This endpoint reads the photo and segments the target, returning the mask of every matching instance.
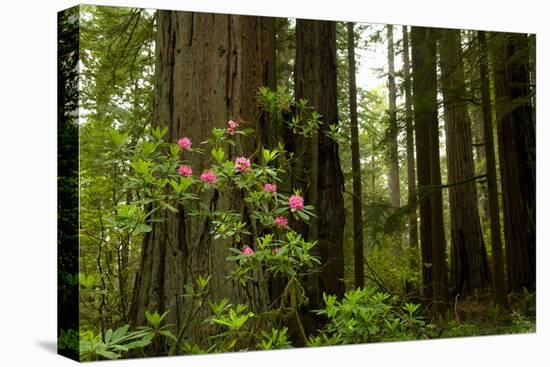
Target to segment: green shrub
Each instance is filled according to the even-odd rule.
[[[409,303],[401,305],[395,305],[396,298],[392,298],[389,294],[377,291],[374,287],[362,289],[357,289],[346,293],[341,301],[337,300],[335,296],[324,295],[325,308],[317,311],[317,314],[326,316],[329,320],[327,325],[318,336],[309,339],[309,345],[343,344],[398,340],[425,339],[434,336],[434,329],[432,325],[427,323],[421,314],[420,305]]]

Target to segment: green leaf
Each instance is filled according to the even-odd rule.
[[[171,332],[167,330],[162,330],[158,333],[175,341],[177,340],[177,339],[172,332]]]
[[[113,332],[111,337],[110,339],[114,342],[122,338],[127,332],[129,328],[129,325],[125,325],[117,329]]]
[[[178,211],[176,208],[169,204],[165,202],[161,202],[161,205],[165,208],[166,208],[175,213],[179,212]]]
[[[118,354],[110,351],[104,350],[97,350],[96,353],[108,359],[114,360],[112,359],[117,359],[121,356]]]

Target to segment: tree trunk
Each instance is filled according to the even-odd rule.
[[[418,185],[420,199],[421,237],[421,245],[423,265],[423,281],[425,297],[434,302],[432,309],[435,314],[440,314],[444,312],[446,296],[446,282],[445,243],[443,223],[442,197],[440,188],[441,184],[441,176],[439,162],[439,140],[437,100],[436,47],[435,29],[412,27],[411,34],[413,77],[413,99],[416,141]]]
[[[486,250],[481,229],[476,186],[475,181],[463,182],[475,177],[475,169],[472,150],[472,135],[466,100],[466,88],[460,34],[460,30],[441,30],[439,44],[441,72],[441,82],[444,102],[448,179],[450,185],[449,196],[451,220],[451,272],[454,294],[472,294],[474,290],[484,288],[489,285],[490,277]],[[458,185],[451,184],[465,182]]]
[[[354,251],[354,279],[356,288],[364,287],[364,264],[363,241],[362,201],[361,172],[358,132],[357,99],[355,53],[354,26],[353,22],[347,22],[348,49],[349,96],[350,116],[351,138],[352,165],[353,185],[353,229]]]
[[[492,116],[491,106],[489,76],[488,61],[487,44],[485,32],[479,30],[478,37],[480,57],[479,66],[480,74],[482,105],[485,154],[486,159],[487,179],[488,197],[491,232],[491,237],[493,288],[495,303],[503,306],[507,305],[505,286],[504,263],[503,259],[498,191],[497,183]]]
[[[408,220],[409,238],[409,246],[415,249],[418,245],[418,230],[416,206],[416,176],[415,167],[414,144],[413,115],[412,106],[411,83],[409,52],[409,38],[407,26],[403,26],[403,60],[404,78],[405,100],[405,118],[406,140],[407,162],[408,198],[408,204],[410,208],[410,212]],[[416,261],[414,256],[411,261],[411,267],[416,268]]]
[[[390,202],[394,208],[399,208],[400,206],[399,166],[398,157],[398,143],[397,139],[398,135],[397,119],[396,114],[396,92],[395,77],[394,56],[393,25],[387,25],[388,59],[388,80],[389,102],[389,148],[390,170]]]
[[[312,309],[321,305],[323,291],[341,297],[344,292],[343,232],[344,226],[343,174],[341,170],[337,143],[326,135],[332,124],[338,124],[336,70],[336,35],[334,22],[306,20],[298,19],[296,25],[295,91],[297,100],[306,99],[309,106],[322,115],[322,124],[319,128],[318,133],[307,139],[296,137],[297,145],[309,150],[304,152],[305,162],[310,162],[309,169],[295,172],[302,177],[307,173],[307,180],[296,187],[306,188],[307,201],[316,207],[317,219],[310,222],[307,239],[319,241],[316,249],[321,261],[321,272],[309,277],[306,286]]]
[[[472,63],[471,61],[469,80],[470,98],[474,101],[467,106],[470,112],[473,142],[475,156],[474,161],[476,169],[476,175],[481,175],[486,173],[485,141],[483,113],[481,99],[482,101],[480,86],[480,71],[478,65],[478,58],[476,54]],[[477,183],[480,212],[480,216],[482,221],[482,231],[490,221],[490,212],[488,194],[488,186],[486,181],[481,181]],[[476,43],[476,32],[469,30],[467,40],[470,45]],[[464,57],[465,62],[469,59]],[[469,73],[465,71],[467,77]],[[473,48],[468,49],[473,51]]]
[[[506,243],[506,255],[508,286],[511,291],[518,291],[524,287],[534,291],[536,268],[535,256],[536,248],[535,219],[536,208],[535,195],[535,159],[536,153],[535,124],[530,103],[528,44],[527,34],[498,34],[492,48],[492,60],[494,69],[498,139],[504,215],[504,231]]]
[[[269,18],[169,11],[157,11],[157,26],[154,113],[153,126],[168,127],[166,140],[174,142],[184,134],[197,143],[207,140],[213,127],[225,128],[228,118],[244,120],[247,126],[256,129],[256,135],[242,140],[243,150],[237,154],[249,156],[262,139],[265,124],[256,103],[256,93],[260,86],[274,83],[272,41],[273,19]],[[206,219],[189,216],[181,206],[176,214],[159,210],[154,215],[165,220],[153,225],[153,230],[146,235],[143,243],[141,263],[136,277],[130,315],[133,326],[145,325],[144,314],[146,310],[159,312],[170,311],[167,322],[172,323],[179,329],[191,308],[191,300],[183,297],[185,286],[191,284],[198,275],[211,276],[212,300],[217,301],[224,297],[236,302],[249,304],[253,310],[260,310],[267,302],[267,294],[260,275],[254,286],[246,289],[226,279],[233,265],[224,259],[230,254],[228,247],[240,245],[211,240],[209,224]],[[242,214],[246,223],[246,207],[241,194],[214,193],[201,195],[201,200],[211,208],[232,209]],[[194,168],[198,173],[207,167],[207,158],[201,154],[189,157]],[[201,329],[197,328],[196,334],[190,335],[191,340],[202,340]],[[165,352],[166,346],[160,346],[155,352]],[[237,155],[233,147],[228,156]]]

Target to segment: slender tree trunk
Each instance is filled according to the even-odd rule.
[[[408,198],[408,203],[410,210],[408,225],[409,233],[409,246],[412,248],[418,248],[418,230],[416,206],[416,174],[415,167],[414,144],[413,115],[412,106],[411,83],[409,52],[409,36],[407,26],[403,26],[403,60],[404,78],[405,100],[405,118],[406,140],[407,162]],[[416,259],[412,256],[411,265],[414,269],[416,266]]]
[[[432,209],[427,187],[430,183],[429,123],[430,116],[429,105],[429,101],[427,93],[427,80],[426,75],[429,71],[423,55],[425,53],[426,33],[425,28],[411,27],[411,48],[413,80],[412,89],[412,100],[414,108],[414,123],[417,165],[417,175],[419,195],[420,230],[420,238],[422,261],[423,295],[428,299],[433,299],[432,276],[432,264],[433,260],[432,241],[431,235],[432,231],[431,213]]]
[[[388,59],[388,81],[389,103],[389,149],[390,171],[389,179],[390,189],[390,201],[394,211],[401,207],[400,198],[399,162],[398,159],[398,131],[396,105],[396,93],[394,56],[393,25],[387,25]],[[394,254],[399,257],[402,249],[402,240],[401,233],[394,233]]]
[[[351,137],[352,164],[353,184],[353,228],[354,250],[354,274],[355,288],[364,287],[363,229],[362,214],[362,192],[360,158],[358,132],[357,99],[355,53],[354,26],[352,22],[347,22],[348,48],[349,95]]]
[[[472,136],[466,100],[466,88],[460,36],[460,30],[441,30],[439,43],[441,72],[441,82],[444,102],[448,179],[450,184],[465,181],[476,176],[472,150]],[[480,223],[476,184],[474,180],[458,185],[449,186],[449,196],[451,220],[451,271],[454,294],[470,294],[477,289],[482,289],[489,285],[490,277],[487,255]]]
[[[500,214],[498,193],[494,144],[493,127],[491,106],[489,76],[487,44],[485,32],[479,30],[478,38],[480,57],[479,65],[480,73],[484,136],[487,173],[487,180],[491,235],[491,243],[493,271],[493,288],[495,303],[503,306],[507,305],[505,285],[505,279],[500,220]]]
[[[310,150],[306,162],[310,162],[307,178],[308,182],[297,187],[307,188],[306,195],[308,202],[316,206],[317,220],[311,222],[308,240],[319,240],[316,248],[320,257],[322,272],[311,277],[306,284],[310,301],[310,308],[318,307],[322,302],[321,297],[323,292],[342,296],[344,291],[343,233],[344,225],[343,175],[341,170],[337,143],[326,135],[332,124],[338,124],[336,70],[336,35],[334,22],[306,20],[298,19],[296,25],[295,91],[297,100],[306,99],[311,107],[321,114],[323,123],[316,134],[302,145]],[[306,328],[308,332],[317,325],[313,324]],[[304,172],[296,172],[302,176]]]
[[[474,151],[475,155],[474,160],[476,168],[476,175],[482,175],[487,171],[486,167],[485,146],[483,113],[480,92],[480,73],[478,65],[478,59],[476,56],[474,61],[470,67],[471,71],[468,79],[470,92],[473,103],[468,104],[471,120]],[[490,218],[490,212],[488,194],[488,186],[486,181],[481,181],[477,183],[480,212],[480,216],[482,221],[482,230],[488,225]],[[471,44],[475,44],[477,32],[473,31],[468,31],[467,43]],[[469,59],[465,57],[464,59],[465,63]]]
[[[390,170],[390,202],[394,208],[399,208],[400,206],[399,166],[398,157],[398,143],[397,139],[398,135],[397,119],[396,114],[396,92],[395,77],[394,56],[393,25],[387,25],[388,59],[388,80],[389,102],[389,148]]]
[[[183,135],[189,136],[196,144],[207,139],[213,127],[225,128],[228,118],[239,118],[245,121],[246,125],[256,129],[256,135],[242,142],[244,150],[238,155],[250,155],[262,139],[262,118],[256,103],[256,94],[259,87],[274,82],[270,68],[274,66],[271,31],[273,19],[269,18],[169,11],[157,11],[157,26],[154,114],[153,125],[168,128],[166,140],[174,142]],[[211,276],[212,300],[218,301],[225,296],[233,302],[248,303],[254,311],[263,308],[267,301],[261,274],[254,285],[246,289],[226,279],[233,265],[224,259],[230,254],[228,247],[240,245],[216,241],[215,245],[210,238],[210,226],[206,219],[191,217],[181,206],[176,214],[158,211],[154,215],[165,220],[153,224],[153,230],[144,237],[140,267],[136,275],[130,318],[134,326],[144,325],[144,311],[170,311],[167,322],[173,323],[179,330],[191,309],[191,300],[184,298],[184,286],[192,284],[198,275]],[[234,210],[241,213],[247,222],[246,206],[241,194],[202,194],[201,201],[211,208]],[[207,167],[206,156],[191,156],[191,164],[198,173]],[[195,334],[188,336],[191,340],[202,340],[201,329],[197,326]],[[165,353],[166,346],[161,344],[155,352]],[[228,156],[237,155],[233,147]]]
[[[497,127],[504,215],[504,232],[506,243],[506,258],[508,281],[508,286],[511,291],[520,290],[524,287],[534,291],[536,268],[535,256],[536,248],[535,219],[536,208],[535,193],[535,159],[536,155],[535,124],[530,103],[529,72],[527,34],[498,34],[491,49],[495,83]]]
[[[443,313],[445,308],[447,280],[445,257],[445,243],[443,221],[442,198],[440,187],[441,179],[439,156],[439,138],[437,101],[436,46],[435,29],[416,27],[412,27],[411,32],[413,79],[413,100],[415,124],[417,159],[418,187],[420,196],[421,242],[423,268],[424,296],[434,302],[432,309],[435,315]]]
[[[473,144],[475,148],[475,156],[474,160],[479,168],[478,169],[476,175],[483,175],[486,171],[485,143],[483,114],[481,106],[471,106],[472,114],[472,131],[474,138]],[[477,184],[480,210],[480,216],[484,224],[489,222],[490,218],[490,213],[488,195],[488,190],[486,182],[482,181]]]

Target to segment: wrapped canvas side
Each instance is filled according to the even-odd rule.
[[[57,71],[58,85],[57,89],[58,117],[58,181],[57,185],[58,203],[58,316],[58,353],[72,359],[79,360],[79,231],[79,138],[78,134],[79,82],[79,5],[62,11],[58,13],[58,58]]]

